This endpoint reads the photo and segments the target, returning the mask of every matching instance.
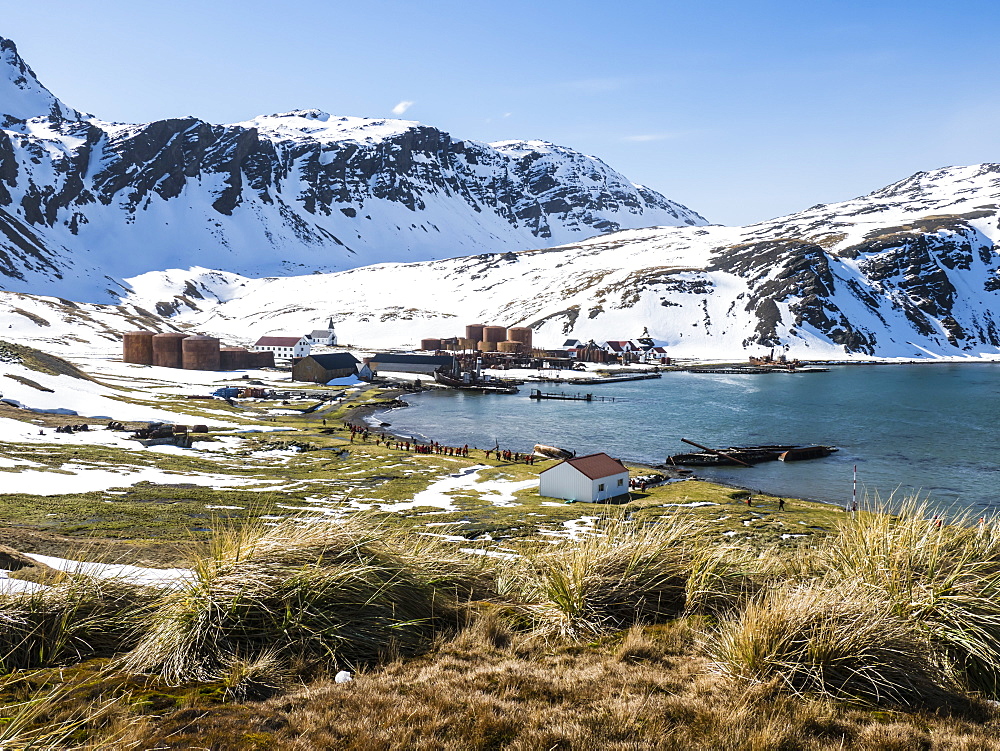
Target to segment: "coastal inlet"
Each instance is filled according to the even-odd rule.
[[[391,412],[392,431],[478,447],[501,445],[527,452],[536,443],[575,449],[580,454],[602,451],[625,460],[656,466],[683,447],[682,438],[694,436],[706,446],[718,447],[774,444],[836,446],[840,450],[821,461],[761,463],[751,470],[738,466],[702,467],[696,471],[704,478],[775,494],[844,503],[851,499],[852,468],[858,465],[859,495],[899,496],[917,494],[943,506],[956,504],[989,514],[1000,505],[996,490],[999,470],[1000,440],[991,422],[1000,411],[1000,368],[993,364],[872,364],[833,366],[825,374],[789,373],[774,378],[750,375],[667,372],[659,379],[602,385],[599,393],[616,401],[568,402],[530,399],[528,393],[500,396],[439,390],[406,397],[411,406]],[[573,395],[582,392],[575,384],[545,384],[544,392]]]

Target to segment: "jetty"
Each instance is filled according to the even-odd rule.
[[[535,382],[552,383],[566,383],[580,385],[591,385],[657,379],[662,377],[661,372],[639,374],[603,377],[581,378],[551,378],[539,377],[528,379]]]
[[[786,373],[797,374],[829,372],[829,368],[813,367],[799,367],[793,368],[785,366],[732,366],[715,368],[695,367],[686,369],[688,373],[741,375],[756,375],[768,373]]]
[[[689,368],[686,372],[698,374],[716,374],[739,375],[755,375],[775,372],[776,369],[760,367],[734,367],[712,368],[698,368]]]
[[[547,393],[543,392],[539,389],[532,389],[529,395],[529,399],[542,400],[573,401],[579,401],[592,402],[596,401],[605,402],[614,402],[616,397],[594,397],[591,393],[583,394]]]

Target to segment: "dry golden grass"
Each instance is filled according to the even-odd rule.
[[[412,655],[426,648],[436,633],[459,626],[465,618],[460,603],[474,592],[488,588],[489,577],[483,574],[482,564],[431,541],[406,540],[357,518],[336,524],[303,524],[292,519],[273,526],[258,524],[231,529],[216,537],[211,554],[197,560],[192,579],[167,593],[150,614],[141,639],[123,661],[123,670],[159,673],[169,682],[228,680],[233,673],[255,672],[252,666],[276,665],[269,673],[291,672],[295,664],[321,670],[364,664],[398,654]],[[269,678],[257,688],[276,681]]]
[[[654,524],[640,525],[620,517],[609,519],[599,533],[574,542],[565,542],[545,551],[531,553],[508,564],[503,580],[509,584],[504,591],[524,604],[539,631],[577,638],[588,638],[634,624],[656,622],[678,615],[684,610],[695,547],[692,543],[698,524],[689,517],[673,516]]]
[[[917,624],[898,616],[890,602],[870,591],[842,588],[823,583],[806,586],[787,586],[773,590],[751,602],[735,619],[723,623],[708,641],[708,648],[719,671],[738,680],[756,683],[774,682],[796,695],[823,695],[873,706],[938,706],[961,703],[960,695],[933,661],[928,635]]]
[[[611,518],[596,537],[549,546],[527,545],[513,563],[461,554],[436,540],[374,527],[362,518],[340,524],[240,527],[219,535],[187,584],[152,598],[138,591],[134,618],[128,585],[75,582],[27,600],[35,610],[0,609],[8,628],[0,637],[8,670],[55,664],[66,668],[12,672],[1,689],[0,730],[8,747],[207,749],[813,749],[1000,749],[1000,718],[993,706],[977,697],[995,690],[1000,640],[1000,537],[992,527],[939,525],[914,506],[895,516],[859,515],[835,538],[801,551],[712,546],[680,515],[648,526]],[[356,671],[353,682],[337,684],[328,677],[345,665]],[[109,661],[72,666],[78,659],[118,653]]]
[[[835,702],[787,695],[775,682],[746,689],[710,672],[694,646],[693,633],[699,626],[682,620],[667,625],[632,628],[622,640],[592,645],[546,642],[516,631],[504,631],[497,647],[497,626],[475,625],[424,657],[399,661],[361,673],[344,685],[323,680],[262,703],[179,711],[164,718],[152,732],[140,737],[145,747],[233,749],[466,750],[476,749],[677,750],[836,749],[1000,749],[1000,722],[989,709],[978,707],[979,715],[956,716],[894,712],[869,713]]]

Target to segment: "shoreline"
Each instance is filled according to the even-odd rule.
[[[834,501],[800,495],[790,496],[777,494],[701,475],[694,470],[689,474],[682,474],[677,468],[663,463],[657,464],[631,459],[627,456],[617,457],[624,463],[631,467],[665,474],[669,479],[678,480],[689,479],[747,492],[763,492],[770,496],[787,498],[793,500],[825,504],[833,507],[842,508],[842,504]],[[359,421],[370,426],[373,431],[400,440],[414,441],[418,436],[406,435],[392,429],[391,423],[386,429],[371,422],[378,414],[410,407],[409,403],[397,406],[388,407],[384,404],[360,405],[347,411],[343,418],[345,422]],[[401,395],[409,393],[421,393],[427,389],[417,390],[402,388],[393,388],[383,396],[392,399],[400,399]],[[420,435],[421,439],[427,441],[438,440],[432,437]],[[451,443],[446,440],[440,443],[450,447]],[[485,450],[478,447],[470,447],[470,450]]]

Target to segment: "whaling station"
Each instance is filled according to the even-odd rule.
[[[134,331],[123,334],[123,361],[127,363],[191,370],[223,371],[250,368],[275,367],[274,351],[251,351],[241,347],[222,347],[218,338],[200,335],[190,335],[178,332],[157,333],[146,331]]]

